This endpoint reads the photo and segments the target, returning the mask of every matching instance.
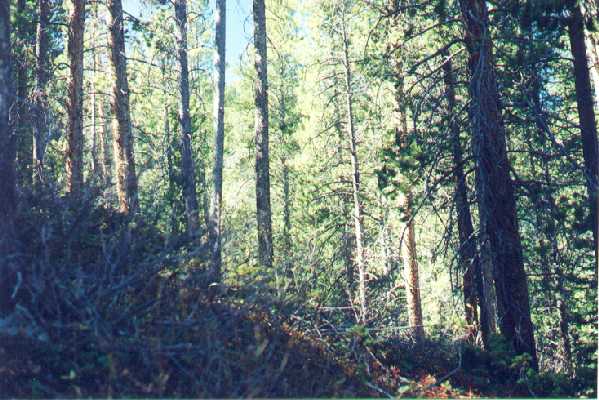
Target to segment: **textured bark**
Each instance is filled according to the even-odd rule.
[[[424,337],[424,332],[420,291],[419,280],[419,269],[417,259],[416,241],[412,207],[413,198],[411,190],[408,188],[400,195],[399,202],[399,206],[403,213],[406,224],[401,241],[401,253],[403,258],[409,325],[415,337],[420,338]],[[399,150],[408,147],[408,135],[407,112],[405,101],[403,68],[401,61],[397,61],[395,83],[396,116],[395,123],[395,143]]]
[[[354,228],[354,242],[355,246],[354,255],[354,262],[358,275],[358,296],[360,311],[360,322],[365,322],[367,318],[366,277],[366,270],[364,257],[363,234],[363,207],[361,195],[361,180],[356,137],[353,108],[353,97],[352,74],[351,65],[349,55],[349,39],[346,28],[346,22],[342,21],[343,61],[345,84],[346,116],[346,133],[350,148],[350,156],[352,172],[353,214]]]
[[[571,9],[571,17],[568,24],[568,31],[573,61],[577,104],[583,148],[584,164],[584,171],[587,187],[590,215],[590,220],[594,238],[596,274],[597,274],[598,250],[598,235],[597,231],[599,223],[597,210],[599,198],[598,194],[599,176],[599,160],[598,156],[599,150],[597,134],[597,128],[594,110],[593,95],[591,89],[591,85],[585,40],[584,23],[580,6],[576,4]]]
[[[258,240],[259,264],[264,267],[271,268],[273,260],[272,217],[270,195],[269,147],[268,102],[267,55],[267,47],[265,7],[265,0],[253,0],[254,44],[256,50],[255,61],[255,66],[257,77],[254,96],[256,113],[255,120],[255,134],[256,156],[255,167]]]
[[[463,163],[462,147],[460,141],[460,128],[455,113],[456,100],[455,95],[455,88],[456,84],[451,60],[446,52],[446,60],[443,65],[445,92],[448,108],[447,112],[449,120],[451,140],[455,186],[454,200],[457,212],[457,216],[459,243],[459,257],[461,268],[464,272],[463,279],[463,290],[466,320],[469,325],[480,330],[484,347],[488,346],[488,340],[490,332],[489,313],[484,287],[480,260],[477,251],[476,242],[468,198],[468,189],[464,172]],[[478,317],[477,306],[480,307],[480,321]]]
[[[113,138],[114,155],[116,163],[116,173],[117,191],[119,203],[119,209],[123,214],[135,213],[138,207],[138,184],[135,170],[134,147],[134,140],[131,128],[129,101],[129,90],[126,65],[123,12],[121,0],[108,0],[110,37],[110,56],[114,81],[111,103],[112,112],[114,117],[112,130]]]
[[[98,117],[100,113],[98,110],[103,107],[101,101],[98,101],[96,82],[96,74],[99,64],[100,66],[99,56],[96,45],[98,18],[98,4],[94,4],[94,13],[92,25],[91,45],[92,57],[91,98],[91,125],[92,147],[92,173],[95,181],[103,186],[105,182],[105,171],[103,159],[104,149],[102,126],[98,130]]]
[[[215,279],[220,281],[222,272],[222,213],[223,209],[222,196],[223,168],[224,144],[224,112],[226,55],[226,0],[216,0],[215,23],[215,41],[216,49],[214,62],[215,68],[215,77],[214,82],[215,86],[214,107],[215,153],[213,173],[214,190],[212,195],[211,206],[210,228],[211,238],[211,266]]]
[[[199,230],[199,221],[198,206],[195,177],[195,170],[192,153],[191,142],[192,129],[189,108],[190,99],[189,86],[188,56],[187,51],[187,0],[175,0],[175,20],[178,28],[177,45],[178,60],[180,69],[179,74],[179,86],[180,100],[179,117],[181,132],[181,165],[183,189],[187,222],[188,235],[192,238],[196,238]]]
[[[16,242],[14,220],[17,209],[16,178],[16,169],[15,165],[16,153],[16,137],[13,130],[13,124],[11,110],[15,100],[15,90],[13,86],[12,71],[11,42],[10,38],[11,28],[9,2],[0,2],[0,318],[10,314],[14,307],[12,296],[12,288],[14,281],[16,265],[14,260],[11,256],[16,249]]]
[[[83,148],[84,144],[83,127],[83,55],[85,16],[85,0],[71,0],[71,7],[69,19],[68,40],[68,54],[70,65],[70,79],[68,87],[68,131],[67,168],[67,191],[76,197],[80,197],[83,186]],[[36,140],[36,158],[39,157],[38,149],[41,142]]]
[[[533,368],[537,368],[537,360],[533,328],[531,320],[527,279],[524,269],[521,243],[516,212],[516,204],[512,182],[509,175],[510,165],[507,155],[506,135],[501,110],[493,60],[492,45],[488,30],[488,12],[486,3],[482,0],[459,0],[465,29],[465,42],[469,53],[470,89],[471,102],[470,115],[471,130],[474,156],[476,161],[476,190],[479,204],[480,230],[483,241],[487,242],[493,269],[501,333],[511,344],[517,353],[527,353],[531,356]]]

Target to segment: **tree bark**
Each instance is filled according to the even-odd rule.
[[[113,138],[114,155],[116,163],[117,192],[119,201],[119,211],[124,214],[134,214],[138,207],[138,183],[135,170],[134,147],[134,140],[131,128],[129,100],[129,88],[127,75],[122,0],[108,0],[110,37],[111,43],[110,56],[114,80],[111,104],[112,112],[114,117],[112,130]]]
[[[68,89],[69,96],[68,109],[68,130],[67,171],[67,191],[76,197],[80,197],[83,186],[83,148],[84,144],[83,129],[83,56],[85,17],[85,0],[71,0],[72,8],[70,12],[68,35],[68,55],[70,63],[70,79]],[[38,163],[40,142],[36,140],[36,163]]]
[[[358,273],[358,292],[360,312],[360,322],[364,323],[367,319],[366,278],[366,272],[364,256],[363,235],[363,206],[361,196],[361,180],[359,162],[357,151],[357,144],[353,108],[353,97],[352,74],[349,53],[349,39],[346,28],[346,21],[342,21],[343,61],[345,83],[346,117],[346,133],[350,148],[350,156],[352,171],[353,213],[354,227],[354,236],[355,242],[354,263]]]
[[[577,105],[583,146],[584,166],[584,173],[587,187],[590,215],[590,221],[594,239],[596,275],[597,275],[598,249],[598,235],[597,231],[599,223],[597,211],[599,198],[598,194],[599,176],[599,149],[593,99],[585,39],[583,16],[579,5],[575,4],[571,9],[571,16],[568,22],[568,31],[573,61]]]
[[[419,339],[424,337],[424,332],[422,310],[419,280],[419,270],[417,258],[415,231],[412,206],[413,200],[413,196],[410,189],[406,189],[404,193],[400,194],[399,202],[399,206],[402,211],[406,224],[404,232],[401,241],[401,250],[404,267],[404,273],[406,285],[406,291],[409,325],[414,336]],[[398,150],[405,149],[409,145],[408,140],[408,135],[407,112],[405,101],[404,84],[404,74],[401,60],[397,60],[396,65],[395,87],[396,103],[395,142]]]
[[[470,111],[470,118],[473,149],[476,162],[476,190],[479,204],[480,228],[482,240],[487,242],[493,267],[498,310],[501,332],[517,353],[528,353],[531,357],[533,368],[538,368],[533,328],[531,320],[527,279],[524,269],[521,243],[516,212],[516,204],[512,182],[509,175],[510,165],[507,155],[506,135],[502,115],[493,61],[492,44],[488,29],[488,10],[484,0],[459,0],[465,29],[465,41],[469,56],[471,106]]]
[[[34,14],[28,5],[26,0],[17,0],[15,13],[14,24],[15,38],[13,38],[13,49],[15,61],[16,77],[17,81],[16,86],[16,102],[15,131],[17,143],[17,182],[21,185],[30,184],[32,179],[31,170],[32,136],[29,131],[29,125],[32,121],[28,118],[27,95],[28,97],[29,81],[28,70],[30,66],[27,54],[27,41],[31,33],[31,19],[28,15]]]
[[[476,242],[468,198],[468,189],[464,172],[463,163],[462,147],[460,141],[460,128],[455,113],[456,100],[455,95],[455,79],[451,60],[447,51],[444,55],[446,59],[443,65],[444,76],[445,94],[448,106],[448,115],[451,140],[455,186],[454,202],[456,206],[459,242],[459,257],[461,268],[464,272],[463,279],[463,290],[466,320],[467,324],[476,329],[480,329],[483,345],[487,348],[491,327],[489,321],[489,314],[480,261],[476,246]],[[478,317],[477,306],[480,307],[480,321]]]
[[[211,201],[211,213],[210,228],[211,238],[210,242],[211,246],[211,255],[212,271],[215,280],[220,281],[222,273],[222,213],[223,209],[222,196],[223,174],[224,140],[224,102],[225,98],[226,42],[226,0],[216,0],[215,25],[215,41],[216,49],[214,62],[215,68],[215,75],[214,118],[215,140],[215,149],[213,174],[214,188]]]
[[[254,95],[256,112],[255,121],[255,134],[256,156],[255,168],[256,178],[256,194],[259,264],[264,267],[271,268],[273,263],[272,218],[270,195],[269,147],[268,102],[267,55],[267,39],[265,9],[265,0],[253,0],[254,44],[256,50],[255,65],[257,76]]]
[[[175,0],[175,19],[178,30],[177,43],[177,50],[180,69],[179,76],[179,86],[180,98],[179,119],[181,131],[181,166],[184,198],[187,223],[187,229],[189,237],[193,239],[197,238],[199,231],[199,223],[198,204],[196,188],[195,173],[191,144],[192,129],[189,108],[190,100],[187,43],[187,0]]]
[[[10,1],[0,2],[0,318],[10,314],[14,308],[14,302],[12,298],[12,289],[17,265],[12,256],[17,247],[14,221],[17,209],[16,174],[16,136],[13,129],[14,115],[10,114],[15,101],[15,89],[13,85],[12,70],[11,39]]]

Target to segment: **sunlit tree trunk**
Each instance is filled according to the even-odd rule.
[[[134,147],[134,140],[131,127],[129,100],[129,88],[127,74],[122,0],[108,0],[110,37],[110,56],[114,81],[111,104],[114,121],[112,130],[114,153],[116,165],[116,178],[119,209],[124,214],[135,213],[138,207],[138,183],[135,170]]]
[[[259,261],[261,266],[271,268],[273,260],[272,221],[270,194],[269,149],[268,102],[267,59],[267,41],[265,7],[265,0],[253,0],[254,45],[256,49],[255,64],[257,79],[255,86],[255,106],[256,110],[255,129],[256,161],[255,165],[256,179],[256,193]]]
[[[457,212],[459,244],[459,257],[462,271],[464,271],[463,280],[463,291],[465,307],[466,323],[480,330],[484,346],[488,346],[488,338],[490,333],[489,314],[480,261],[476,246],[476,242],[468,198],[468,190],[464,168],[464,163],[460,138],[460,127],[456,116],[455,79],[451,60],[448,53],[443,54],[446,59],[443,65],[445,90],[445,94],[447,102],[452,151],[455,186],[454,200]],[[480,321],[478,317],[477,306],[480,307]]]
[[[16,242],[14,220],[17,209],[16,172],[15,162],[16,156],[16,138],[13,128],[14,121],[12,119],[11,110],[15,100],[15,91],[12,78],[11,31],[10,9],[8,1],[2,1],[0,5],[0,318],[10,314],[14,307],[14,302],[12,298],[12,288],[14,281],[16,265],[14,260],[11,256],[16,249]]]
[[[591,89],[591,83],[587,58],[583,17],[580,7],[577,3],[571,9],[571,16],[568,23],[568,31],[573,62],[577,104],[582,141],[583,145],[584,171],[588,193],[591,223],[594,238],[596,274],[597,276],[598,248],[598,242],[597,231],[599,223],[597,211],[599,198],[598,194],[599,176],[599,160],[598,156],[599,150],[597,134],[597,128],[594,110],[593,95]]]
[[[14,59],[16,74],[16,101],[15,132],[17,136],[17,180],[20,185],[30,184],[32,177],[31,173],[32,169],[31,158],[33,141],[31,133],[29,131],[29,125],[33,119],[29,117],[27,102],[29,83],[28,69],[31,67],[27,55],[27,41],[32,29],[29,15],[34,14],[28,5],[26,0],[17,0],[14,21],[14,30],[13,45]],[[38,11],[38,20],[42,20],[42,15]]]
[[[406,225],[401,238],[401,250],[404,267],[404,273],[406,285],[406,291],[409,325],[415,337],[420,338],[424,337],[424,332],[419,280],[419,268],[417,258],[416,240],[413,210],[412,208],[413,198],[412,192],[409,188],[403,189],[403,193],[399,195],[399,207],[403,215]],[[396,61],[395,92],[396,107],[395,134],[395,143],[398,149],[405,149],[409,145],[408,140],[407,108],[405,103],[404,80],[404,75],[402,61]]]
[[[215,25],[215,40],[216,50],[214,63],[215,67],[215,79],[214,114],[215,136],[215,154],[213,174],[214,190],[212,195],[210,228],[211,238],[210,242],[211,246],[211,253],[212,269],[216,280],[220,280],[222,272],[222,217],[223,205],[222,200],[224,140],[224,111],[225,89],[225,77],[226,61],[225,57],[226,43],[226,0],[216,0]]]
[[[83,186],[83,149],[84,145],[83,128],[83,69],[85,14],[85,0],[71,0],[71,7],[69,19],[68,40],[68,55],[70,63],[70,79],[68,87],[69,98],[68,107],[68,130],[67,171],[67,190],[76,197],[80,196]],[[36,153],[40,143],[36,141]]]
[[[352,174],[353,212],[355,249],[354,256],[354,261],[358,274],[358,290],[360,313],[360,321],[365,322],[367,318],[366,277],[366,270],[364,257],[363,234],[363,207],[361,195],[361,182],[360,169],[357,151],[357,145],[355,124],[353,108],[353,92],[351,63],[349,55],[349,39],[346,28],[346,20],[342,21],[343,61],[345,84],[346,116],[347,120],[346,125],[347,132],[346,132],[350,148],[350,155]]]
[[[471,102],[470,117],[473,151],[476,164],[476,189],[479,207],[481,239],[487,242],[493,268],[499,319],[501,331],[517,353],[528,353],[532,359],[532,364],[536,369],[537,361],[533,328],[531,320],[527,278],[524,269],[521,240],[519,234],[513,185],[509,175],[510,165],[507,155],[506,135],[502,116],[493,60],[492,45],[488,28],[488,12],[486,2],[482,0],[459,0],[465,29],[465,43],[469,53],[470,89]]]
[[[188,60],[187,45],[187,0],[175,0],[175,18],[178,30],[177,43],[177,49],[179,65],[180,69],[179,74],[179,86],[180,100],[179,117],[181,132],[181,169],[188,235],[192,238],[196,238],[199,230],[199,218],[194,165],[191,144],[192,128],[189,107],[190,102]]]

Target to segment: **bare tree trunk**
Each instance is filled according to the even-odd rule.
[[[17,209],[16,176],[16,136],[13,129],[14,122],[11,113],[15,100],[15,89],[13,85],[12,70],[11,37],[10,1],[0,2],[0,318],[10,314],[14,308],[14,299],[12,299],[12,288],[17,266],[12,256],[16,248],[16,239],[14,221]]]
[[[527,353],[531,356],[533,368],[538,368],[533,327],[531,320],[527,279],[524,269],[522,250],[516,213],[516,203],[511,179],[509,175],[510,165],[507,155],[506,139],[493,61],[492,44],[488,29],[488,12],[486,2],[482,0],[459,0],[465,29],[465,41],[469,55],[471,108],[470,113],[472,140],[476,165],[476,183],[482,238],[487,241],[493,267],[499,318],[502,333],[517,353]]]
[[[71,0],[72,8],[70,12],[68,35],[68,53],[70,64],[70,80],[68,88],[69,95],[68,114],[68,139],[67,162],[67,190],[76,197],[80,197],[83,186],[83,148],[84,144],[83,127],[83,55],[85,19],[85,0]],[[40,143],[36,141],[36,153]]]
[[[476,246],[476,242],[468,198],[468,189],[464,172],[462,150],[460,139],[460,128],[455,113],[455,79],[451,60],[448,53],[444,53],[446,60],[443,66],[444,74],[445,94],[448,105],[448,114],[451,138],[455,186],[455,193],[454,200],[456,205],[459,241],[459,253],[460,263],[464,272],[463,279],[463,290],[465,306],[466,322],[475,328],[480,329],[483,345],[487,348],[491,327],[489,321],[489,314],[480,261]],[[477,306],[480,306],[480,322],[478,319]]]
[[[175,20],[178,28],[177,45],[178,60],[180,67],[179,81],[180,103],[179,116],[181,131],[181,166],[187,225],[188,235],[193,239],[197,238],[199,231],[199,219],[195,175],[195,170],[192,153],[191,142],[192,129],[189,108],[190,99],[189,88],[189,79],[187,45],[187,0],[175,0]]]
[[[401,241],[402,244],[401,249],[404,267],[409,325],[416,338],[422,338],[424,334],[421,299],[419,281],[419,271],[416,248],[415,230],[412,207],[413,198],[411,190],[407,189],[400,197],[399,202],[399,206],[403,213],[406,221],[406,226]],[[402,63],[399,59],[396,63],[396,79],[395,83],[396,95],[396,111],[395,142],[398,149],[404,149],[409,145],[408,140],[408,134],[407,113],[405,101],[404,84],[404,76]]]
[[[110,19],[109,23],[111,42],[111,50],[110,55],[114,80],[113,90],[111,102],[112,112],[114,117],[112,130],[114,153],[116,164],[116,171],[117,191],[119,202],[119,210],[125,214],[134,214],[138,207],[138,184],[135,169],[134,148],[134,140],[131,127],[129,100],[129,90],[126,65],[124,26],[122,0],[108,0]]]
[[[214,184],[214,190],[212,194],[212,200],[210,218],[210,233],[211,237],[210,244],[212,252],[212,272],[216,281],[220,281],[222,273],[222,234],[223,224],[222,220],[223,206],[223,161],[225,142],[225,73],[226,65],[225,52],[227,40],[227,0],[216,0],[215,27],[215,38],[216,52],[214,56],[214,64],[216,72],[214,83],[215,94],[214,99],[214,169],[212,173]]]
[[[105,176],[105,172],[103,159],[104,151],[102,128],[98,129],[98,109],[102,107],[102,103],[97,101],[96,72],[99,65],[99,55],[96,46],[96,42],[98,19],[98,3],[94,4],[94,12],[92,26],[92,42],[91,46],[92,50],[92,66],[91,89],[91,122],[92,144],[92,172],[95,182],[104,186]]]
[[[222,273],[222,218],[223,206],[222,202],[223,170],[224,144],[224,116],[226,53],[226,0],[216,0],[215,23],[215,39],[216,51],[214,60],[215,72],[214,120],[215,136],[215,149],[213,174],[214,188],[211,202],[210,239],[212,271],[215,280],[220,281]]]
[[[352,75],[349,53],[349,39],[346,28],[345,19],[342,23],[343,57],[343,61],[345,81],[345,90],[347,121],[347,136],[350,147],[350,157],[352,169],[353,211],[355,247],[354,261],[358,274],[358,291],[360,311],[360,322],[365,322],[367,318],[366,279],[366,271],[364,258],[363,235],[363,206],[360,192],[361,188],[360,171],[357,150],[356,134],[355,130],[353,108],[353,98]]]
[[[598,249],[598,235],[597,231],[599,223],[597,210],[599,198],[598,194],[599,176],[599,149],[592,91],[587,58],[587,51],[585,42],[584,23],[580,7],[577,3],[571,10],[572,14],[568,24],[568,32],[573,59],[577,106],[583,146],[583,152],[585,169],[584,173],[586,181],[589,201],[590,219],[594,238],[595,256],[595,273],[597,277]]]
[[[265,9],[265,0],[253,0],[254,40],[254,45],[256,49],[255,66],[257,77],[255,88],[255,106],[256,110],[255,127],[256,161],[255,165],[256,181],[256,193],[259,265],[271,269],[273,262],[272,225],[272,217],[270,195],[269,147],[268,102],[267,55],[267,39]]]

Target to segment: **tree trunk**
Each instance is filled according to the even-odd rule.
[[[215,25],[215,40],[216,50],[214,62],[215,68],[215,76],[214,117],[215,139],[215,155],[213,172],[214,190],[212,195],[211,206],[210,235],[212,272],[215,280],[220,281],[222,273],[222,213],[223,209],[222,198],[223,174],[224,140],[224,111],[225,89],[225,79],[226,61],[225,57],[226,43],[226,0],[216,0]]]
[[[68,139],[67,162],[67,190],[76,197],[80,197],[83,186],[83,149],[84,145],[83,128],[83,56],[85,17],[85,0],[71,0],[72,8],[70,12],[68,35],[68,55],[70,63],[70,79],[68,89],[69,96],[68,109]],[[38,137],[36,141],[36,159],[39,158],[39,146],[42,139]]]
[[[117,189],[119,204],[119,211],[125,214],[135,213],[138,207],[138,184],[135,169],[134,148],[134,139],[132,133],[131,126],[129,100],[129,90],[127,74],[122,0],[108,0],[108,5],[110,17],[109,21],[111,44],[110,56],[114,81],[111,103],[112,112],[114,117],[112,130],[113,138],[114,155],[116,163]]]
[[[14,121],[10,111],[15,101],[15,95],[12,77],[11,32],[10,10],[9,1],[0,2],[0,318],[10,314],[14,308],[14,302],[12,298],[12,287],[14,283],[16,264],[12,256],[16,248],[16,242],[14,221],[17,209],[16,176],[16,137],[13,130]]]
[[[190,99],[189,88],[189,79],[187,45],[187,0],[175,0],[175,20],[178,28],[177,45],[178,60],[180,68],[179,81],[180,102],[179,117],[181,132],[181,167],[186,216],[187,220],[187,229],[189,237],[193,239],[197,238],[199,231],[199,219],[195,175],[195,170],[192,153],[191,142],[192,129],[189,108]]]
[[[92,25],[92,60],[91,95],[91,110],[92,156],[92,173],[96,184],[104,185],[105,179],[105,171],[103,159],[104,151],[102,128],[98,129],[98,109],[102,107],[102,103],[97,100],[96,74],[99,64],[99,55],[96,46],[98,18],[98,4],[94,4],[94,13]]]
[[[360,190],[361,190],[361,181],[359,163],[357,152],[357,144],[353,110],[353,98],[352,75],[349,53],[349,39],[346,28],[346,21],[342,21],[343,58],[343,62],[345,81],[345,92],[347,120],[346,126],[348,139],[350,147],[350,156],[352,172],[353,213],[354,227],[355,250],[354,255],[354,263],[358,272],[358,290],[360,313],[360,322],[364,323],[367,319],[366,280],[366,274],[364,257],[363,236],[363,207]]]
[[[28,126],[31,120],[27,118],[28,114],[27,100],[29,83],[28,68],[30,67],[27,55],[27,46],[26,42],[31,34],[31,25],[33,25],[28,15],[34,14],[29,7],[26,0],[17,0],[14,22],[15,37],[13,38],[14,44],[13,49],[15,60],[16,77],[17,81],[16,86],[16,102],[15,131],[17,143],[17,182],[22,185],[31,183],[31,168],[32,136],[28,130]]]
[[[404,193],[400,194],[399,203],[399,207],[402,211],[406,224],[404,232],[401,239],[401,250],[403,261],[406,286],[406,291],[409,325],[414,336],[418,339],[424,337],[424,332],[420,291],[419,280],[419,269],[417,259],[415,232],[412,207],[413,197],[410,189],[406,189]],[[396,99],[395,143],[398,149],[404,149],[409,145],[408,140],[408,134],[407,113],[405,101],[404,84],[404,77],[402,63],[399,59],[396,63],[396,79],[395,81]]]
[[[597,128],[593,106],[594,107],[586,48],[583,17],[579,4],[571,8],[572,15],[568,23],[568,31],[573,61],[576,92],[576,97],[582,140],[585,171],[584,171],[587,187],[589,201],[590,219],[594,239],[596,275],[597,275],[598,241],[597,231],[599,223],[597,211],[599,198],[598,194],[599,176],[599,168]]]
[[[524,269],[521,243],[516,212],[516,203],[511,179],[509,175],[510,165],[507,155],[506,138],[493,62],[492,43],[489,37],[487,4],[482,0],[459,0],[465,29],[465,41],[469,55],[471,108],[470,113],[471,130],[474,155],[476,162],[476,188],[478,200],[482,240],[487,242],[493,268],[501,332],[517,353],[527,353],[531,356],[533,368],[537,368],[537,360],[533,328],[531,320],[527,279]]]
[[[256,49],[255,64],[257,79],[255,86],[255,106],[256,110],[255,127],[256,162],[255,161],[257,218],[259,262],[262,267],[272,268],[273,256],[272,233],[272,219],[270,195],[269,150],[268,103],[267,56],[267,42],[265,4],[265,0],[253,0],[254,40],[254,45]]]
[[[451,60],[448,53],[444,53],[446,60],[443,65],[445,92],[448,108],[447,112],[449,120],[452,149],[455,189],[454,201],[456,206],[458,227],[459,245],[459,257],[461,268],[464,272],[463,279],[463,289],[466,320],[467,324],[476,329],[480,329],[483,345],[487,348],[490,331],[489,314],[480,261],[476,246],[476,242],[468,198],[468,189],[464,172],[462,150],[460,139],[460,128],[455,113],[456,100],[455,95],[455,79]],[[477,306],[480,306],[480,322],[478,319]]]

